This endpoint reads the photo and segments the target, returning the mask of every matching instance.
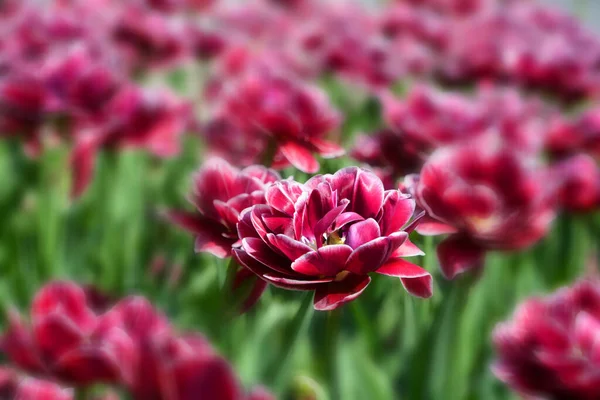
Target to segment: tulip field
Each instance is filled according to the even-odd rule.
[[[362,2],[355,0],[0,0],[0,399],[25,400],[600,400],[600,37],[574,14],[535,0],[398,0]]]

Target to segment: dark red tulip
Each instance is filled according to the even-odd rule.
[[[553,156],[562,158],[566,156],[582,152],[587,153],[600,160],[600,108],[593,108],[570,120],[558,117],[554,119],[548,134],[547,145],[548,149]]]
[[[569,211],[580,212],[587,212],[594,211],[600,207],[600,169],[595,161],[591,156],[584,154],[579,154],[566,159],[553,166],[554,179],[558,182],[559,190],[559,205],[563,208]]]
[[[193,233],[196,237],[195,248],[197,252],[207,252],[221,258],[225,258],[231,255],[231,248],[238,240],[236,227],[240,214],[243,210],[256,204],[262,204],[266,201],[264,192],[268,184],[276,181],[280,178],[278,173],[262,166],[252,166],[239,170],[220,158],[213,158],[205,162],[195,176],[193,192],[190,199],[197,211],[193,213],[178,211],[167,211],[167,217],[177,225]]]
[[[331,310],[358,297],[370,282],[369,273],[375,272],[400,278],[407,291],[419,297],[429,297],[432,293],[432,279],[427,271],[400,258],[422,254],[408,239],[408,232],[415,226],[410,221],[413,216],[414,201],[397,190],[384,191],[382,182],[374,173],[354,167],[341,170],[333,175],[318,175],[303,185],[291,180],[281,180],[266,190],[266,204],[253,206],[242,214],[238,227],[239,236],[242,240],[242,247],[233,250],[239,262],[267,282],[286,289],[315,291],[314,308],[320,310]]]
[[[208,398],[218,400],[242,400],[245,396],[239,381],[230,365],[216,353],[208,341],[198,334],[178,334],[174,332],[166,318],[161,314],[146,300],[140,297],[129,297],[118,303],[107,315],[107,320],[123,329],[135,344],[136,350],[133,379],[128,386],[134,399],[139,400],[193,400],[201,398]]]
[[[598,338],[600,337],[600,284],[595,280],[580,282],[568,288],[564,288],[546,297],[528,299],[518,307],[512,320],[502,323],[494,331],[494,341],[497,353],[497,360],[492,369],[496,376],[522,395],[531,398],[595,400],[600,392],[600,350]]]
[[[547,181],[547,171],[536,166],[529,157],[522,156],[510,147],[502,146],[497,139],[491,137],[465,145],[440,149],[432,155],[423,168],[414,192],[417,202],[436,222],[432,225],[426,221],[416,229],[423,234],[436,234],[457,231],[439,245],[437,252],[442,271],[446,277],[451,279],[461,272],[482,266],[486,250],[513,250],[529,247],[546,234],[555,213],[553,201],[556,189]]]
[[[31,330],[26,326],[16,314],[11,315],[9,329],[3,339],[3,347],[10,360],[24,370],[34,373],[56,378],[74,385],[81,386],[102,382],[121,382],[130,379],[131,372],[128,367],[134,346],[129,338],[90,308],[84,290],[74,284],[66,282],[54,282],[46,286],[38,293],[33,302],[31,314]]]
[[[308,86],[297,81],[276,76],[271,73],[251,73],[231,83],[222,100],[222,114],[246,131],[257,131],[267,137],[270,143],[264,151],[274,151],[275,167],[282,167],[290,164],[304,172],[313,173],[320,168],[313,152],[327,158],[340,156],[345,152],[340,146],[325,139],[327,135],[338,127],[340,122],[339,113],[332,108],[324,92],[314,86]]]
[[[22,75],[9,75],[0,80],[0,136],[18,136],[22,137],[28,146],[29,152],[34,155],[38,153],[40,149],[40,130],[44,122],[48,112],[48,94],[41,79],[34,75],[24,74]]]
[[[122,46],[124,54],[128,55],[131,60],[134,69],[143,69],[149,67],[159,67],[172,65],[185,57],[188,51],[187,44],[185,40],[185,30],[178,21],[167,19],[165,15],[159,12],[153,12],[146,10],[141,10],[135,7],[123,11],[119,21],[114,25],[113,38],[117,45]]]

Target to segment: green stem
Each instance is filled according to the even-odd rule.
[[[325,347],[324,351],[327,370],[327,381],[329,382],[331,398],[336,399],[340,399],[340,388],[338,384],[337,373],[338,347],[341,323],[342,309],[338,308],[328,313],[325,329]]]
[[[268,369],[268,376],[275,376],[274,382],[276,388],[281,387],[288,382],[287,378],[290,360],[294,354],[300,338],[307,329],[313,313],[312,302],[313,292],[306,292],[302,301],[294,318],[287,327],[284,333],[282,347],[282,354]]]

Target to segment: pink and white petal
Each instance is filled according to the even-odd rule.
[[[327,141],[320,139],[312,139],[311,143],[316,149],[318,154],[325,158],[333,158],[343,156],[345,152],[344,148],[335,143]]]
[[[267,234],[268,239],[273,246],[277,248],[287,257],[291,260],[295,260],[309,252],[314,250],[307,245],[296,240],[288,236],[284,235]]]
[[[211,254],[219,258],[228,258],[231,254],[231,248],[236,241],[225,237],[220,234],[213,232],[205,232],[201,233],[197,233],[194,245],[194,249],[197,254],[202,252]]]
[[[424,269],[416,265],[401,259],[396,259],[388,262],[376,271],[377,273],[390,276],[399,277],[406,290],[412,295],[423,298],[428,298],[432,296],[433,292],[433,283],[432,276]]]
[[[307,173],[316,173],[319,169],[319,163],[308,149],[294,142],[288,142],[281,145],[280,148],[281,152],[290,163],[301,171]]]
[[[479,269],[483,267],[485,255],[485,250],[468,239],[458,235],[454,235],[447,238],[440,243],[437,248],[437,254],[442,274],[448,279],[454,279],[457,275],[467,271]]]
[[[430,217],[426,216],[421,221],[415,229],[418,234],[425,236],[437,236],[439,235],[456,233],[457,229],[449,225],[442,222],[436,220]]]
[[[332,282],[326,285],[319,285],[315,291],[314,302],[314,309],[321,311],[326,311],[333,310],[344,304],[357,298],[367,287],[371,280],[370,276],[362,275],[349,274],[346,278],[340,281]]]
[[[267,204],[277,210],[287,215],[292,216],[295,210],[295,205],[298,199],[304,191],[303,187],[300,183],[290,180],[282,180],[267,188],[265,195]]]
[[[343,271],[349,256],[352,252],[352,248],[346,245],[341,244],[339,245],[331,245],[322,247],[316,251],[312,251],[299,258],[292,263],[291,268],[295,271],[301,274],[311,276],[318,276],[335,277],[339,272]]]
[[[408,239],[392,254],[391,258],[407,257],[422,256],[426,254],[413,243]]]
[[[383,184],[379,178],[374,173],[363,170],[357,167],[350,167],[337,171],[331,178],[331,184],[334,190],[337,190],[340,198],[348,198],[350,201],[349,209],[366,218],[375,218],[383,204],[384,189]]]
[[[246,252],[246,253],[257,261],[261,263],[269,269],[285,276],[295,276],[294,272],[290,267],[292,261],[283,255],[277,253],[266,243],[260,239],[256,238],[244,238],[242,241],[242,247]]]
[[[328,230],[336,220],[343,212],[346,208],[349,203],[348,199],[343,199],[340,205],[332,209],[323,216],[314,226],[314,234],[315,238],[321,238],[324,233],[328,231]],[[318,246],[321,242],[319,239],[317,243]]]

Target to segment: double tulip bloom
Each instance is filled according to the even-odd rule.
[[[408,235],[419,220],[413,218],[415,202],[397,190],[384,191],[382,182],[375,174],[355,167],[339,170],[335,175],[319,175],[302,184],[289,180],[278,181],[266,189],[266,203],[253,206],[242,214],[237,226],[242,248],[234,248],[235,257],[240,263],[265,281],[279,287],[295,290],[315,291],[314,306],[316,310],[331,310],[358,297],[371,281],[370,273],[399,277],[408,292],[418,297],[429,297],[432,293],[432,279],[427,271],[400,258],[423,254],[408,240]]]
[[[134,296],[123,299],[108,310],[94,312],[96,295],[70,282],[56,282],[43,287],[32,304],[31,330],[15,317],[11,318],[9,330],[2,339],[3,350],[11,361],[23,371],[72,387],[83,388],[99,383],[117,384],[126,388],[135,400],[189,400],[203,398],[226,400],[268,400],[273,398],[261,388],[247,395],[229,364],[216,353],[208,341],[198,334],[177,334],[165,316],[160,313],[144,298]],[[28,397],[15,397],[26,399],[73,399],[73,392],[53,383],[25,378],[18,380],[8,369],[4,375],[0,374],[0,389]],[[42,393],[47,397],[33,397]]]
[[[263,155],[274,161],[273,166],[278,169],[291,165],[306,173],[316,173],[319,168],[319,163],[313,154],[318,154],[326,158],[336,157],[344,154],[344,149],[325,138],[340,125],[340,115],[329,103],[327,95],[318,88],[301,83],[292,78],[279,76],[273,72],[251,71],[227,85],[222,95],[219,113],[234,121],[238,127],[254,138],[257,131],[265,144]]]
[[[531,298],[520,305],[512,319],[499,325],[494,331],[494,341],[497,352],[497,360],[493,368],[495,375],[515,390],[527,398],[596,400],[600,391],[600,288],[598,281],[582,281],[569,288],[565,288],[545,298]]]
[[[477,141],[471,144],[440,149],[433,154],[423,168],[419,179],[409,184],[413,189],[418,204],[426,210],[430,219],[416,228],[423,235],[452,234],[439,244],[437,252],[443,274],[450,279],[467,270],[481,267],[487,250],[516,250],[530,246],[545,235],[555,214],[554,204],[555,190],[547,183],[548,171],[533,165],[531,160],[493,141]]]

